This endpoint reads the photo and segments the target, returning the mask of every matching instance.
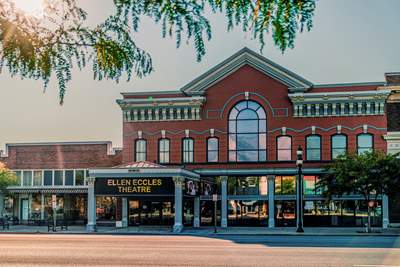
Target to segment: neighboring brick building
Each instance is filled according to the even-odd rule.
[[[315,186],[323,166],[339,154],[348,151],[362,152],[374,149],[386,151],[388,146],[383,138],[387,132],[385,103],[390,91],[377,89],[385,83],[371,83],[316,85],[270,61],[248,49],[243,49],[217,66],[200,76],[178,91],[160,92],[122,93],[123,98],[117,101],[123,112],[123,148],[121,154],[109,155],[110,148],[94,153],[90,152],[95,146],[65,147],[64,153],[67,157],[60,157],[57,148],[43,147],[43,154],[32,158],[24,153],[34,147],[15,147],[16,155],[9,149],[7,161],[12,169],[40,169],[97,168],[90,172],[90,177],[96,177],[97,185],[89,184],[88,222],[93,228],[97,221],[122,221],[122,225],[153,224],[172,224],[175,203],[183,213],[175,213],[175,227],[180,224],[209,225],[214,221],[210,191],[212,183],[219,196],[218,221],[223,226],[231,225],[286,226],[294,225],[296,216],[295,201],[296,150],[301,146],[304,151],[305,208],[304,213],[305,225],[330,226],[363,226],[366,221],[366,205],[360,196],[350,196],[325,203]],[[167,191],[159,195],[131,194],[119,194],[111,195],[99,187],[101,178],[122,178],[155,177],[174,178],[175,192]],[[379,199],[373,219],[374,225],[388,225],[388,213],[386,199],[383,204]],[[191,186],[198,187],[199,194],[192,195],[188,193]],[[186,193],[177,195],[183,185]],[[52,148],[52,156],[45,151]],[[147,162],[144,166],[133,162]],[[78,157],[73,153],[81,149]]]

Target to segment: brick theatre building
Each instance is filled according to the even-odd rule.
[[[144,225],[169,225],[178,233],[185,226],[210,226],[216,221],[221,227],[240,226],[294,226],[296,222],[296,152],[299,146],[304,150],[304,226],[364,226],[367,220],[367,205],[359,195],[346,196],[326,202],[316,185],[325,165],[346,151],[361,153],[372,150],[387,151],[387,124],[386,101],[392,90],[385,89],[385,83],[364,83],[317,85],[245,48],[176,91],[122,93],[122,98],[116,101],[122,110],[123,128],[123,149],[112,148],[111,142],[77,142],[8,144],[1,158],[19,177],[19,186],[9,187],[9,195],[4,196],[3,213],[18,217],[21,223],[40,223],[52,215],[52,195],[57,198],[57,215],[77,224],[86,224],[89,231],[94,231],[99,224],[121,227]],[[373,225],[387,227],[390,221],[389,200],[384,195],[377,203],[372,219]],[[218,193],[217,216],[214,216],[214,204],[211,196]]]

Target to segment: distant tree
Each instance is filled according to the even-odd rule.
[[[4,163],[0,162],[0,193],[2,193],[6,192],[8,186],[15,185],[16,185],[17,181],[17,178],[15,174],[9,169],[8,169]]]
[[[293,48],[297,31],[311,30],[316,0],[152,0],[113,0],[115,12],[103,22],[93,28],[86,25],[87,12],[77,5],[77,0],[44,0],[44,13],[40,16],[35,16],[22,12],[15,5],[15,0],[1,0],[0,5],[0,69],[5,66],[12,75],[19,75],[23,78],[42,79],[46,88],[53,72],[58,80],[60,104],[64,100],[67,82],[71,80],[71,70],[74,65],[80,70],[90,62],[94,75],[94,80],[111,79],[118,81],[124,73],[129,81],[133,74],[140,78],[153,70],[151,56],[144,50],[138,47],[134,40],[135,34],[138,30],[142,17],[149,17],[161,25],[163,37],[170,36],[176,38],[176,46],[179,47],[184,37],[189,43],[193,41],[198,61],[205,55],[205,40],[210,40],[212,36],[211,26],[205,12],[209,10],[215,13],[222,13],[226,17],[228,30],[240,25],[243,31],[250,31],[255,39],[259,40],[262,49],[265,44],[265,35],[271,32],[274,43],[282,52],[289,48]]]
[[[360,155],[354,154],[348,154],[339,156],[332,164],[327,165],[325,169],[326,174],[322,176],[317,186],[323,190],[323,195],[329,200],[334,196],[339,196],[355,194],[362,195],[368,206],[368,232],[371,232],[371,211],[370,202],[376,203],[377,199],[384,194],[388,195],[389,197],[393,196],[400,191],[400,160],[396,157],[399,155],[387,155],[380,151],[373,151],[364,153]]]

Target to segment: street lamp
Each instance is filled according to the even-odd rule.
[[[303,199],[302,201],[303,193],[303,181],[302,176],[303,156],[303,151],[301,146],[299,146],[297,152],[297,156],[296,165],[298,169],[298,173],[296,191],[297,189],[297,228],[296,232],[304,232],[303,225]]]

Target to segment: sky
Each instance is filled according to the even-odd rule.
[[[134,37],[137,44],[152,55],[154,72],[143,79],[134,78],[129,82],[122,80],[117,84],[113,81],[95,81],[90,67],[82,71],[74,70],[72,81],[69,82],[64,105],[60,106],[58,100],[58,87],[54,78],[44,93],[42,81],[22,80],[18,77],[11,77],[5,70],[0,75],[0,151],[6,143],[33,142],[82,141],[112,141],[115,147],[120,147],[122,142],[122,113],[115,100],[121,98],[120,92],[177,90],[198,76],[246,46],[256,51],[261,50],[258,41],[252,39],[250,35],[238,29],[227,33],[225,19],[222,14],[216,15],[209,15],[213,31],[213,39],[206,44],[207,53],[201,62],[196,62],[193,44],[184,42],[181,48],[176,48],[174,39],[161,37],[161,26],[148,19],[143,19],[140,30]],[[310,32],[298,34],[294,49],[289,49],[283,55],[273,44],[270,36],[266,37],[266,46],[262,52],[264,56],[316,84],[384,81],[384,72],[400,71],[400,0],[319,0],[315,11],[314,26]],[[101,22],[113,9],[112,1],[81,0],[81,6],[87,10],[89,23]]]

